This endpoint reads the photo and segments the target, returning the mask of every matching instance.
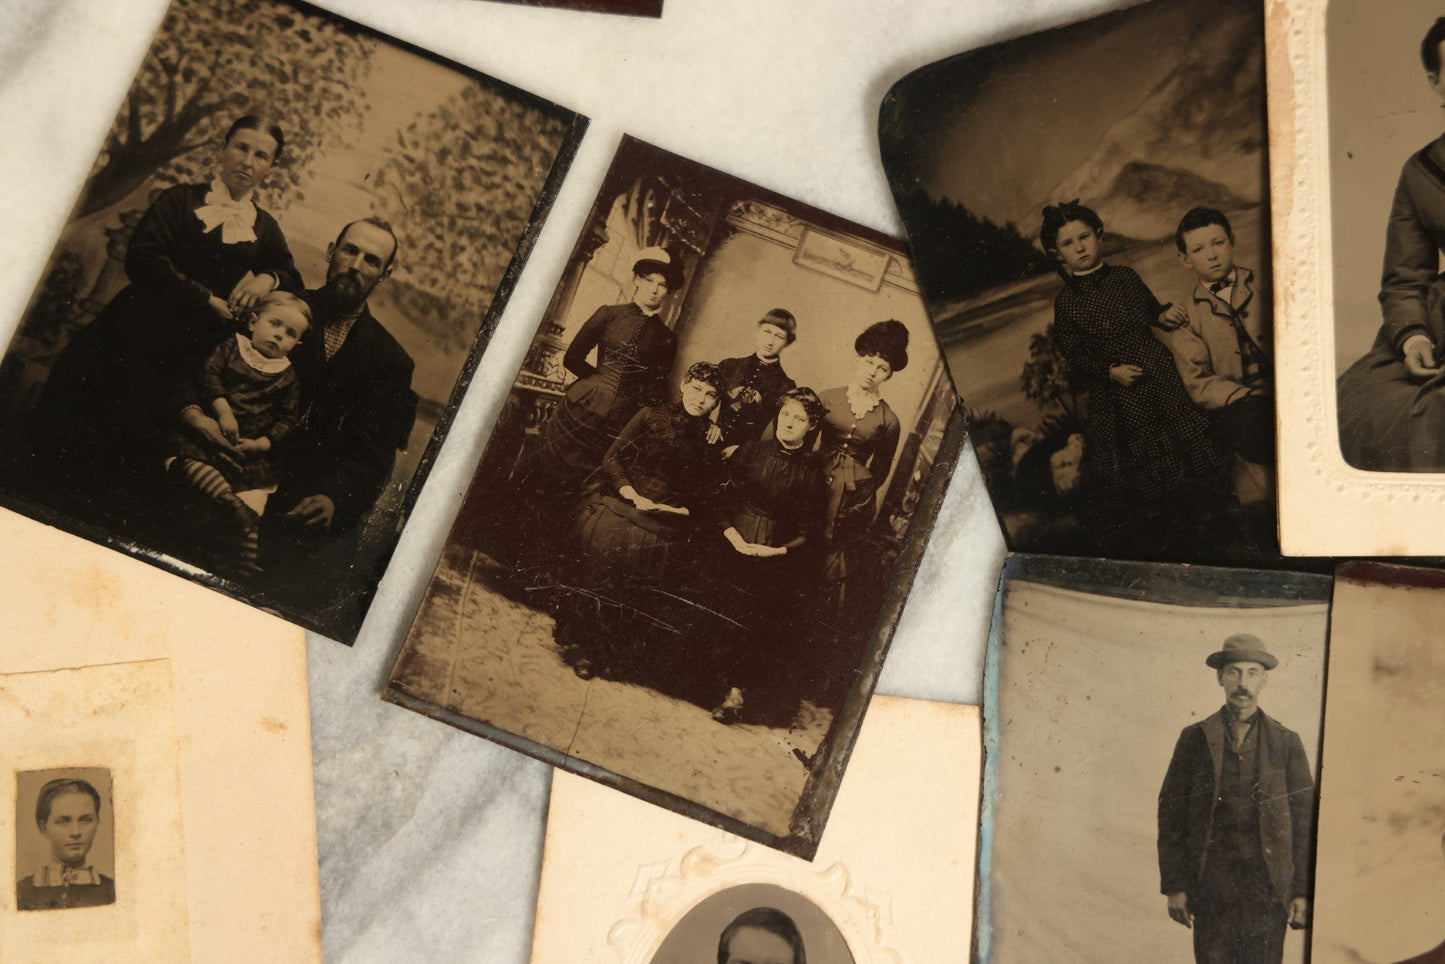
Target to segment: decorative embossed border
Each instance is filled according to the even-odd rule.
[[[693,846],[680,857],[639,865],[629,895],[628,914],[610,928],[606,943],[615,952],[617,964],[648,964],[680,920],[704,899],[727,889],[748,884],[771,884],[788,889],[816,904],[842,933],[856,964],[903,964],[902,954],[885,945],[892,920],[890,898],[854,881],[847,866],[841,861],[822,866],[791,859],[784,866],[772,860],[761,863],[750,857],[760,846],[723,831],[714,831],[706,842]]]
[[[1327,93],[1326,17],[1328,0],[1266,0],[1266,49],[1276,331],[1280,539],[1286,555],[1338,555],[1397,556],[1445,554],[1445,480],[1436,474],[1373,472],[1353,468],[1344,461],[1338,445],[1334,372],[1334,289],[1331,226],[1331,174]]]

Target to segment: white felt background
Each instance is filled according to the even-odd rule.
[[[878,103],[892,81],[943,56],[1119,5],[1090,0],[669,0],[661,21],[573,13],[470,0],[323,0],[327,8],[546,96],[592,117],[592,126],[405,533],[370,617],[353,650],[314,636],[309,641],[326,956],[329,961],[526,961],[528,954],[549,775],[547,767],[379,701],[375,696],[414,610],[502,397],[560,273],[620,135],[627,132],[877,229],[902,233],[879,163],[875,128]],[[7,342],[165,6],[165,0],[7,0],[0,44],[0,164],[0,344]],[[961,464],[882,679],[882,692],[977,703],[984,639],[1002,546],[970,453]]]

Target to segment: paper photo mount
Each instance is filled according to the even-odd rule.
[[[977,841],[977,805],[981,763],[980,716],[977,707],[876,696],[818,854],[810,863],[643,804],[573,774],[559,773],[554,777],[532,955],[532,964],[662,964],[675,958],[656,956],[678,923],[704,901],[734,888],[766,885],[782,888],[816,906],[842,935],[854,964],[900,964],[914,960],[965,960],[972,933],[971,901]],[[713,946],[697,950],[695,959],[711,960],[718,933],[712,932]],[[808,960],[835,960],[808,947]]]
[[[6,733],[6,772],[0,772],[0,936],[0,958],[20,960],[38,952],[78,951],[110,959],[191,960],[185,839],[179,781],[180,745],[176,734],[170,660],[150,660],[0,676],[0,728]],[[36,865],[16,863],[21,848],[10,844],[35,834],[36,781],[52,775],[69,778],[103,768],[111,779],[95,789],[102,795],[98,832],[85,858],[106,847],[110,860],[95,859],[93,867],[111,881],[113,900],[105,905],[18,908],[18,881],[24,878],[35,884]],[[71,888],[43,887],[37,893],[67,891]]]
[[[1338,434],[1336,375],[1336,240],[1334,236],[1332,182],[1336,166],[1350,160],[1331,148],[1331,101],[1329,89],[1329,16],[1340,9],[1324,0],[1271,0],[1266,7],[1270,154],[1276,317],[1280,545],[1286,555],[1412,556],[1445,553],[1445,479],[1438,473],[1369,471],[1348,465],[1341,451]],[[1401,37],[1400,49],[1389,56],[1404,56],[1418,46],[1419,36]],[[1377,318],[1343,320],[1374,328]],[[1416,143],[1399,154],[1399,164],[1421,145]],[[1422,37],[1430,22],[1422,14],[1417,33]],[[1421,104],[1427,95],[1421,70]],[[1373,275],[1379,261],[1365,266]]]

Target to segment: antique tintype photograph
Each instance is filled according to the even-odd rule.
[[[23,771],[17,774],[16,822],[17,865],[23,875],[16,882],[16,909],[24,911],[95,907],[116,902],[115,861],[114,857],[116,828],[113,817],[110,770],[94,767],[39,771]]]
[[[977,929],[978,960],[990,962],[1093,961],[1303,962],[1310,919],[1311,861],[1331,578],[1327,576],[1016,555],[1006,564],[986,669],[984,822]]]
[[[644,803],[572,774],[557,773],[553,782],[531,960],[538,964],[589,961],[683,964],[720,961],[736,964],[886,964],[966,961],[969,956],[981,751],[977,707],[878,696],[873,699],[823,841],[811,864]]]
[[[1445,333],[1439,261],[1445,238],[1445,142],[1441,138],[1445,86],[1440,79],[1445,25],[1439,5],[1415,0],[1379,5],[1357,0],[1296,0],[1282,5],[1269,25],[1277,57],[1270,62],[1271,154],[1275,188],[1290,199],[1274,210],[1280,304],[1280,457],[1281,539],[1288,552],[1346,555],[1436,555],[1445,551],[1440,525],[1445,516],[1445,395],[1441,394]]]
[[[1155,0],[1125,10],[956,56],[916,71],[892,87],[880,111],[883,162],[914,252],[920,284],[966,413],[973,445],[1011,550],[1250,566],[1277,560],[1270,246],[1266,188],[1263,10],[1258,0]]]
[[[1331,646],[1320,791],[1312,960],[1316,964],[1387,964],[1393,962],[1428,964],[1445,960],[1445,750],[1438,735],[1445,730],[1445,656],[1439,647],[1439,627],[1445,616],[1445,574],[1432,570],[1356,562],[1338,568],[1331,620]]]
[[[180,742],[176,731],[172,663],[167,658],[0,674],[0,731],[4,736],[6,766],[1,774],[0,871],[6,881],[0,899],[0,961],[46,960],[79,949],[99,960],[191,961],[188,851],[179,781]],[[64,631],[50,630],[27,635],[42,650],[52,641],[64,648]]]
[[[175,0],[122,103],[0,368],[0,503],[184,574],[336,639],[352,643],[404,523],[582,131],[583,120],[538,98],[309,6],[280,0]]]
[[[724,964],[748,964],[759,961],[780,964],[855,964],[842,934],[823,911],[807,899],[784,888],[768,884],[747,884],[725,889],[701,901],[677,923],[651,960],[651,964],[683,964],[715,958]]]
[[[770,844],[808,854],[814,847],[962,440],[962,420],[901,243],[636,140],[623,140],[502,412],[386,690],[386,698]]]

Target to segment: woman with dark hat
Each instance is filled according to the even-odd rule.
[[[719,409],[717,424],[727,445],[740,444],[759,437],[778,411],[781,396],[796,386],[794,380],[786,374],[780,362],[781,352],[796,340],[797,319],[787,309],[775,308],[766,313],[757,323],[755,350],[748,356],[726,359],[720,363],[725,383],[725,394]]]
[[[642,407],[663,404],[667,399],[667,383],[676,355],[677,337],[659,316],[668,294],[682,283],[680,265],[660,246],[642,249],[633,263],[633,293],[628,304],[602,306],[586,321],[564,354],[563,365],[576,377],[544,428],[537,462],[528,473],[529,489],[550,499],[573,497],[600,466],[607,450],[622,429]],[[595,364],[588,360],[595,353]]]
[[[907,366],[908,328],[901,322],[889,319],[869,326],[855,340],[856,363],[853,380],[846,386],[824,390],[819,396],[824,408],[821,435],[821,446],[830,493],[823,536],[830,545],[826,567],[828,580],[840,607],[844,600],[844,589],[855,550],[874,522],[877,509],[877,491],[890,472],[900,438],[900,421],[879,391],[889,378]]]

